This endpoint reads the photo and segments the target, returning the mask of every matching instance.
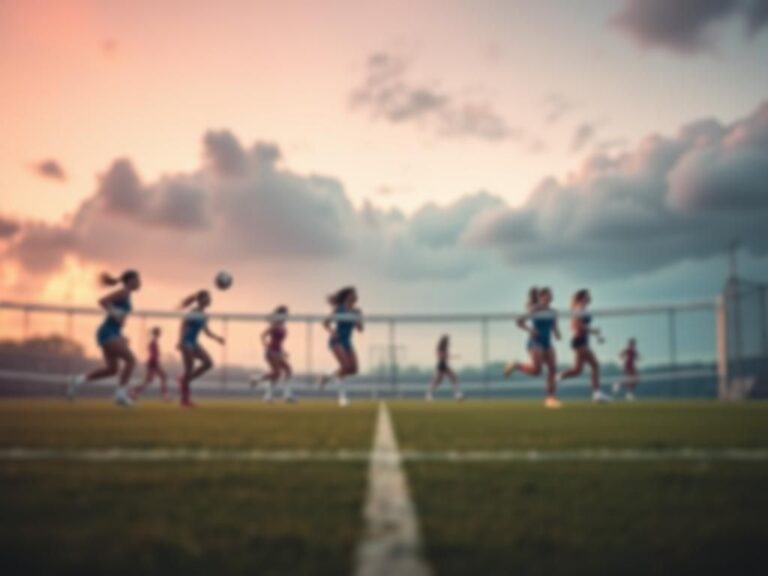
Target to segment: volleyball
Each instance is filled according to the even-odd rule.
[[[225,271],[219,271],[215,278],[215,283],[218,289],[222,290],[226,290],[230,288],[232,284],[233,280],[231,274]]]

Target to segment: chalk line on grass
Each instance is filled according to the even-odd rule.
[[[633,449],[593,448],[554,450],[473,450],[399,451],[384,447],[373,452],[350,450],[263,450],[215,448],[122,448],[116,447],[92,448],[7,447],[0,449],[0,461],[62,461],[99,462],[164,462],[227,461],[250,462],[326,462],[377,463],[381,465],[400,466],[402,462],[467,463],[518,462],[540,463],[582,461],[609,462],[713,461],[768,462],[768,448],[707,448]]]
[[[396,574],[400,576],[426,576],[432,573],[423,556],[421,549],[421,540],[415,508],[411,499],[389,411],[385,403],[379,403],[374,440],[370,458],[368,495],[364,511],[366,532],[358,548],[355,576],[386,576]]]

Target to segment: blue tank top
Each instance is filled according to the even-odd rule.
[[[197,341],[200,333],[207,324],[207,317],[204,313],[197,311],[193,311],[185,316],[185,326],[183,340],[183,344],[190,345],[197,345]]]
[[[336,326],[336,334],[340,341],[347,341],[351,340],[352,335],[356,322],[353,320],[338,320]],[[334,310],[335,314],[345,314],[351,312],[343,306],[339,306]]]
[[[544,347],[549,347],[551,344],[551,335],[555,322],[555,318],[553,317],[534,317],[532,323],[537,335],[533,338],[535,342]]]
[[[130,297],[126,296],[124,299],[115,301],[111,303],[111,307],[115,308],[125,313],[125,315],[129,314],[132,310],[132,305]],[[122,328],[123,320],[116,318],[108,313],[103,325],[118,331]]]

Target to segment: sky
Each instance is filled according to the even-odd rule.
[[[297,311],[324,312],[324,295],[345,283],[358,285],[363,309],[379,312],[483,312],[521,309],[528,286],[552,284],[559,306],[580,286],[591,287],[596,306],[714,297],[726,276],[726,245],[738,237],[743,274],[768,282],[768,0],[398,1],[170,1],[2,0],[0,6],[0,289],[4,298],[93,304],[99,292],[95,279],[100,271],[138,268],[145,277],[142,306],[168,308],[224,268],[235,275],[235,289],[219,296],[215,306],[230,310],[268,311],[283,301]]]

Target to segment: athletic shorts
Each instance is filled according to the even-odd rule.
[[[123,337],[122,336],[121,328],[109,322],[104,322],[98,329],[96,335],[96,341],[99,346],[104,346],[108,342],[114,339]]]
[[[283,350],[269,349],[265,353],[265,361],[283,360],[285,357]]]
[[[580,335],[572,337],[571,344],[572,349],[577,350],[575,349],[585,348],[589,346],[589,338],[585,335]]]
[[[341,338],[335,336],[330,338],[329,343],[329,348],[334,348],[340,346],[350,353],[353,349],[351,339]]]
[[[527,346],[528,350],[539,349],[543,351],[547,351],[552,349],[552,345],[550,339],[544,340],[536,339],[531,337],[528,341]]]

